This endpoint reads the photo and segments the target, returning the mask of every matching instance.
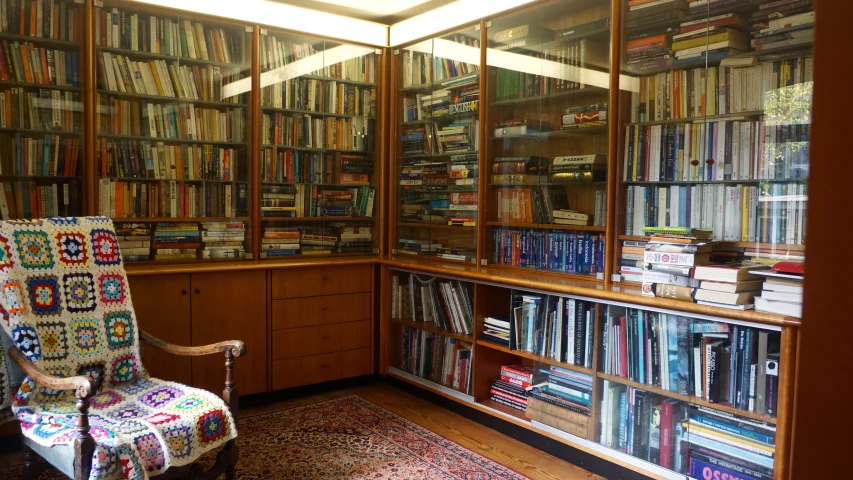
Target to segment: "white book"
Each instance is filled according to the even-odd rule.
[[[669,222],[670,226],[681,226],[678,221],[679,217],[680,207],[679,191],[680,187],[678,185],[670,186],[668,195],[670,200],[669,211]]]
[[[722,241],[724,238],[724,224],[726,213],[726,206],[725,185],[712,185],[714,192],[713,196],[714,200],[713,227],[713,240],[718,241]]]
[[[713,158],[715,159],[714,165],[716,174],[714,179],[720,181],[725,180],[725,173],[726,169],[725,162],[725,147],[726,143],[725,140],[726,134],[725,121],[716,122],[715,131],[715,154]]]
[[[576,311],[576,301],[573,299],[568,299],[567,335],[567,362],[572,363],[574,362],[575,354],[575,343],[576,331],[575,327]]]
[[[756,240],[757,219],[758,197],[758,187],[752,185],[749,189],[749,208],[748,213],[749,217],[748,222],[748,233],[747,238],[749,242],[755,242]]]
[[[658,194],[657,213],[657,225],[664,226],[668,224],[667,212],[669,205],[667,198],[668,198],[668,188],[664,187],[657,187]]]
[[[741,173],[740,166],[741,161],[740,157],[741,125],[741,121],[734,121],[732,124],[732,156],[730,176],[732,180],[737,180],[741,179],[740,174]]]
[[[691,208],[690,215],[690,228],[701,228],[701,207],[702,209],[701,199],[702,185],[691,185],[690,208]]]
[[[784,203],[787,204],[783,207],[787,209],[785,236],[785,243],[790,244],[795,243],[797,228],[796,224],[798,219],[797,210],[797,205],[798,201],[796,197],[798,190],[798,186],[794,184],[789,184],[787,190],[787,194],[788,200]]]

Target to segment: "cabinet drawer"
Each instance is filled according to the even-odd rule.
[[[370,353],[370,348],[360,348],[358,349],[341,351],[341,363],[342,365],[341,378],[347,378],[370,374],[372,371]]]
[[[365,347],[370,346],[370,323],[368,319],[361,321],[278,330],[273,331],[272,351],[274,360],[326,353]]]
[[[341,352],[303,357],[301,366],[303,385],[325,382],[340,379],[342,376]]]
[[[362,348],[353,350],[295,358],[276,360],[272,362],[272,390],[277,390],[369,374],[371,373],[370,348]]]
[[[303,385],[302,381],[301,364],[301,358],[286,359],[278,360],[272,362],[272,386],[273,390],[277,390],[299,386]]]
[[[272,270],[272,298],[277,299],[364,292],[371,292],[371,265],[350,265],[348,266],[330,266],[318,268],[290,269]]]
[[[276,300],[272,300],[272,330],[290,328],[365,320],[370,320],[371,293],[356,293],[350,294],[333,295]]]

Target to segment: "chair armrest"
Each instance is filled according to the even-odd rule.
[[[244,355],[246,350],[243,342],[238,340],[231,340],[203,346],[181,346],[169,343],[150,334],[140,329],[140,338],[147,343],[165,352],[182,356],[200,356],[229,351],[235,357],[240,357]]]
[[[90,378],[86,376],[60,377],[53,376],[37,366],[31,361],[19,350],[13,346],[9,348],[9,356],[33,381],[45,387],[57,390],[74,390],[78,398],[86,399],[92,396],[96,390],[95,382]]]

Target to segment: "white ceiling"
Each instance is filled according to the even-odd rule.
[[[456,0],[273,0],[278,2],[301,7],[390,25],[444,5],[451,3]]]

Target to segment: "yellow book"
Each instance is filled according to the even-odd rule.
[[[701,36],[694,38],[673,42],[671,47],[674,52],[716,43],[731,40],[745,40],[742,33],[731,30],[720,32],[707,36]]]
[[[742,186],[741,197],[742,202],[741,213],[741,242],[748,242],[749,211],[750,197],[749,199],[750,190],[750,186]]]
[[[769,445],[751,440],[707,427],[701,424],[695,423],[692,421],[687,421],[682,424],[686,436],[689,436],[689,432],[702,432],[719,438],[729,442],[733,442],[766,452],[772,455],[775,451],[774,447]]]

